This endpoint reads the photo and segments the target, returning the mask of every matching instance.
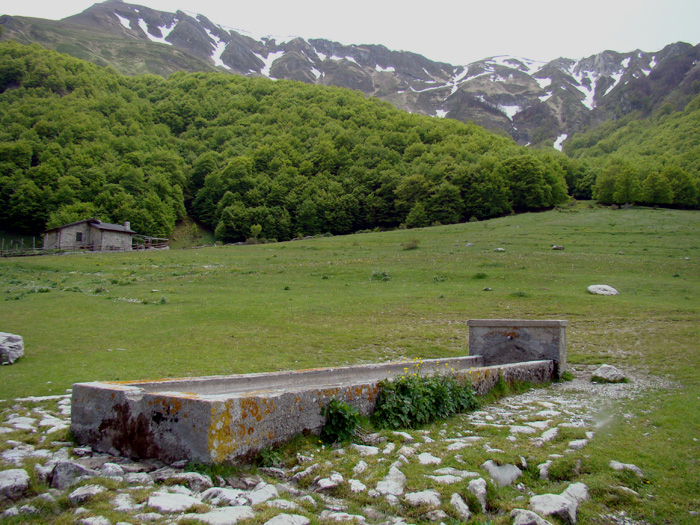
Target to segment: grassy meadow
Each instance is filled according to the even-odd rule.
[[[654,487],[654,498],[631,506],[639,516],[656,523],[682,523],[691,509],[700,510],[700,321],[700,212],[646,209],[610,210],[583,203],[564,209],[449,226],[318,238],[284,243],[131,253],[95,254],[0,259],[0,330],[24,336],[27,355],[12,366],[0,367],[0,399],[64,393],[75,381],[126,380],[271,371],[467,354],[468,318],[568,319],[568,361],[573,364],[606,363],[643,369],[675,380],[681,387],[670,391],[649,391],[629,406],[630,417],[615,425],[590,445],[591,465],[604,465],[613,450],[617,460],[638,464]],[[590,472],[583,476],[593,493],[604,496],[609,474]],[[622,293],[614,297],[592,296],[585,291],[590,284],[609,284]],[[582,517],[595,515],[598,503],[582,508]],[[552,251],[552,244],[565,246],[564,251]]]

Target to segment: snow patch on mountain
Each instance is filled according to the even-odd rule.
[[[145,22],[141,17],[138,21],[139,26],[150,40],[153,42],[169,45],[173,45],[169,42],[165,40],[167,37],[174,28],[176,24],[175,22],[169,27],[164,26],[159,28],[163,36],[161,37],[157,37],[151,34],[148,29],[146,22]]]
[[[609,94],[612,90],[616,87],[623,75],[623,73],[612,74],[611,76],[613,80],[613,84],[606,90],[605,95]]]
[[[509,106],[501,105],[497,105],[498,109],[502,112],[512,121],[515,115],[521,111],[523,111],[521,107],[517,105]]]
[[[395,67],[391,66],[385,68],[381,66],[377,65],[376,64],[375,69],[378,72],[394,72],[396,71]]]
[[[562,151],[563,146],[562,146],[564,141],[568,138],[568,134],[561,134],[554,143],[553,148],[559,151]]]
[[[533,77],[540,87],[540,88],[544,90],[552,84],[552,79],[550,78],[539,78]]]
[[[122,25],[127,29],[131,29],[130,21],[126,18],[123,17],[116,13],[114,13],[119,20]]]
[[[437,110],[435,116],[438,118],[444,118],[446,117],[448,112],[444,110]]]
[[[221,59],[221,57],[226,48],[227,44],[223,41],[217,36],[213,34],[210,30],[205,28],[205,30],[215,45],[215,48],[211,56],[214,63],[217,67],[222,67],[230,70],[231,68],[224,63]]]
[[[264,63],[264,67],[261,69],[260,73],[266,77],[270,78],[270,70],[273,64],[276,60],[284,55],[285,51],[280,51],[276,52],[268,53],[267,57],[256,53],[253,53]]]

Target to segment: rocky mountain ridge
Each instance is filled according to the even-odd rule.
[[[238,75],[294,80],[312,84],[340,86],[388,101],[398,108],[421,114],[474,122],[488,129],[507,133],[520,144],[552,145],[559,150],[567,137],[612,118],[618,118],[633,111],[650,113],[666,102],[671,102],[675,109],[681,109],[690,97],[700,92],[700,47],[682,43],[672,44],[657,52],[634,51],[623,53],[608,51],[577,60],[560,58],[547,63],[509,56],[490,57],[464,66],[432,61],[416,53],[390,50],[382,45],[345,45],[323,39],[304,39],[297,37],[256,37],[243,31],[216,24],[203,16],[182,11],[167,13],[117,0],[106,0],[60,22],[5,16],[0,21],[6,30],[6,37],[25,43],[36,42],[79,57],[110,64],[123,71],[130,59],[142,66],[134,72],[150,72],[166,75],[178,70],[195,71],[223,70]],[[82,38],[96,32],[112,44],[101,46]],[[58,37],[59,30],[73,32],[71,44]]]

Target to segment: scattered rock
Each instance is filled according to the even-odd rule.
[[[261,482],[254,490],[247,494],[247,498],[252,506],[262,503],[274,498],[279,498],[279,494],[275,486]]]
[[[255,514],[254,510],[248,506],[233,506],[219,508],[206,513],[190,514],[183,514],[182,519],[192,519],[212,525],[232,525],[242,520],[254,518]]]
[[[618,462],[612,459],[609,464],[610,467],[615,470],[618,471],[628,470],[634,472],[638,477],[642,478],[644,476],[640,468],[632,464],[625,464]]]
[[[320,513],[319,520],[324,521],[332,521],[343,522],[347,521],[354,522],[361,524],[365,524],[366,522],[364,516],[357,515],[353,515],[342,512],[330,511],[327,510]]]
[[[569,449],[574,450],[580,450],[584,448],[588,443],[588,439],[577,439],[579,440],[574,440],[570,441],[568,445]]]
[[[572,524],[576,524],[576,519],[577,503],[563,496],[554,494],[546,494],[538,496],[533,496],[530,500],[530,509],[538,514],[546,516],[555,516],[567,523]]]
[[[627,378],[624,373],[617,368],[611,365],[604,364],[594,371],[591,377],[591,381],[603,383],[619,383],[627,381]]]
[[[592,285],[587,288],[588,293],[596,295],[601,295],[610,296],[619,295],[619,292],[614,288],[610,286],[606,285]]]
[[[239,489],[214,487],[206,490],[201,496],[202,501],[217,507],[228,506],[241,506],[247,504],[248,502],[244,492]]]
[[[405,499],[407,503],[413,506],[427,505],[438,506],[441,504],[440,495],[437,491],[431,490],[424,491],[406,494]]]
[[[111,525],[111,521],[107,518],[102,516],[97,516],[95,517],[91,517],[79,519],[77,523],[81,525]]]
[[[18,335],[2,332],[0,332],[0,365],[11,365],[18,359],[24,355],[24,349],[23,338]]]
[[[353,469],[353,473],[357,476],[363,473],[367,470],[368,466],[368,465],[364,460],[360,460],[355,466]]]
[[[479,503],[482,509],[482,512],[486,513],[487,507],[487,482],[482,478],[470,481],[467,488],[469,492],[473,494]]]
[[[69,487],[82,477],[93,477],[100,474],[96,471],[85,467],[73,461],[59,461],[54,467],[50,475],[49,483],[50,487],[63,490]]]
[[[426,452],[427,453],[422,453],[417,456],[418,460],[421,465],[426,465],[439,464],[443,461],[441,459],[431,454]]]
[[[308,476],[320,468],[320,464],[314,464],[299,472],[292,476],[292,480],[295,482],[299,482],[302,479]],[[367,465],[365,462],[365,466]]]
[[[350,447],[354,449],[362,456],[371,456],[379,454],[379,448],[374,446],[370,446],[354,444]]]
[[[310,520],[304,516],[287,514],[280,514],[269,520],[264,523],[264,525],[308,525],[310,522]]]
[[[156,483],[185,485],[190,489],[196,492],[201,492],[213,487],[212,479],[207,475],[200,474],[195,472],[178,472],[171,469],[164,469],[164,470],[154,473],[153,478]]]
[[[379,494],[388,495],[399,496],[403,494],[403,491],[406,480],[406,476],[401,471],[395,467],[392,467],[386,477],[381,481],[377,483],[376,489]]]
[[[549,480],[549,468],[553,462],[552,460],[549,460],[541,464],[537,465],[539,472],[539,478],[542,480]]]
[[[505,465],[499,465],[492,460],[488,460],[480,466],[487,471],[494,481],[500,486],[509,486],[522,475],[522,471],[514,465],[507,464]]]
[[[590,499],[590,497],[587,486],[586,484],[579,482],[570,485],[561,495],[566,498],[579,504]]]
[[[163,492],[153,492],[148,499],[148,506],[156,509],[160,512],[170,514],[183,512],[196,505],[202,504],[200,500],[191,496],[180,494],[175,494]]]
[[[494,252],[496,252],[501,253],[506,251],[505,248],[500,247],[495,249],[494,248]]]
[[[468,521],[471,517],[471,513],[469,508],[467,504],[463,499],[458,493],[453,493],[450,500],[450,504],[461,521]]]
[[[443,510],[439,509],[435,509],[426,513],[423,517],[427,520],[433,522],[444,522],[449,516]]]
[[[30,477],[24,469],[8,469],[10,470],[0,471],[0,502],[4,500],[19,500],[25,495],[28,490]]]
[[[301,510],[301,507],[297,504],[293,502],[283,499],[274,499],[266,502],[267,507],[276,508],[284,510],[288,510],[297,511]]]
[[[513,520],[512,525],[552,525],[550,522],[542,518],[535,513],[531,511],[522,509],[514,509],[510,515]]]
[[[93,498],[97,495],[108,490],[100,485],[85,485],[80,487],[71,493],[68,497],[69,501],[74,505],[80,505],[88,501]]]
[[[395,431],[394,430],[393,435],[394,435],[401,438],[401,440],[405,443],[409,443],[409,444],[414,442],[414,437],[409,434],[405,432]]]
[[[323,491],[332,489],[342,484],[344,480],[342,475],[334,471],[329,478],[323,478],[317,481],[316,483],[318,490]]]
[[[552,245],[552,250],[559,251],[561,251],[565,249],[564,246],[560,245]]]
[[[359,480],[351,479],[350,481],[349,479],[349,484],[351,492],[356,493],[358,493],[366,491],[367,489],[366,485],[360,481]]]

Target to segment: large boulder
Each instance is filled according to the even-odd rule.
[[[606,295],[608,296],[619,295],[619,291],[612,287],[608,285],[592,285],[587,288],[588,293],[596,295]]]
[[[8,333],[0,332],[0,364],[5,365],[9,365],[14,363],[18,359],[24,355],[24,349],[23,338],[18,335]]]
[[[604,364],[594,371],[591,377],[591,381],[603,383],[618,383],[627,382],[628,380],[624,373],[615,367],[610,365]]]

